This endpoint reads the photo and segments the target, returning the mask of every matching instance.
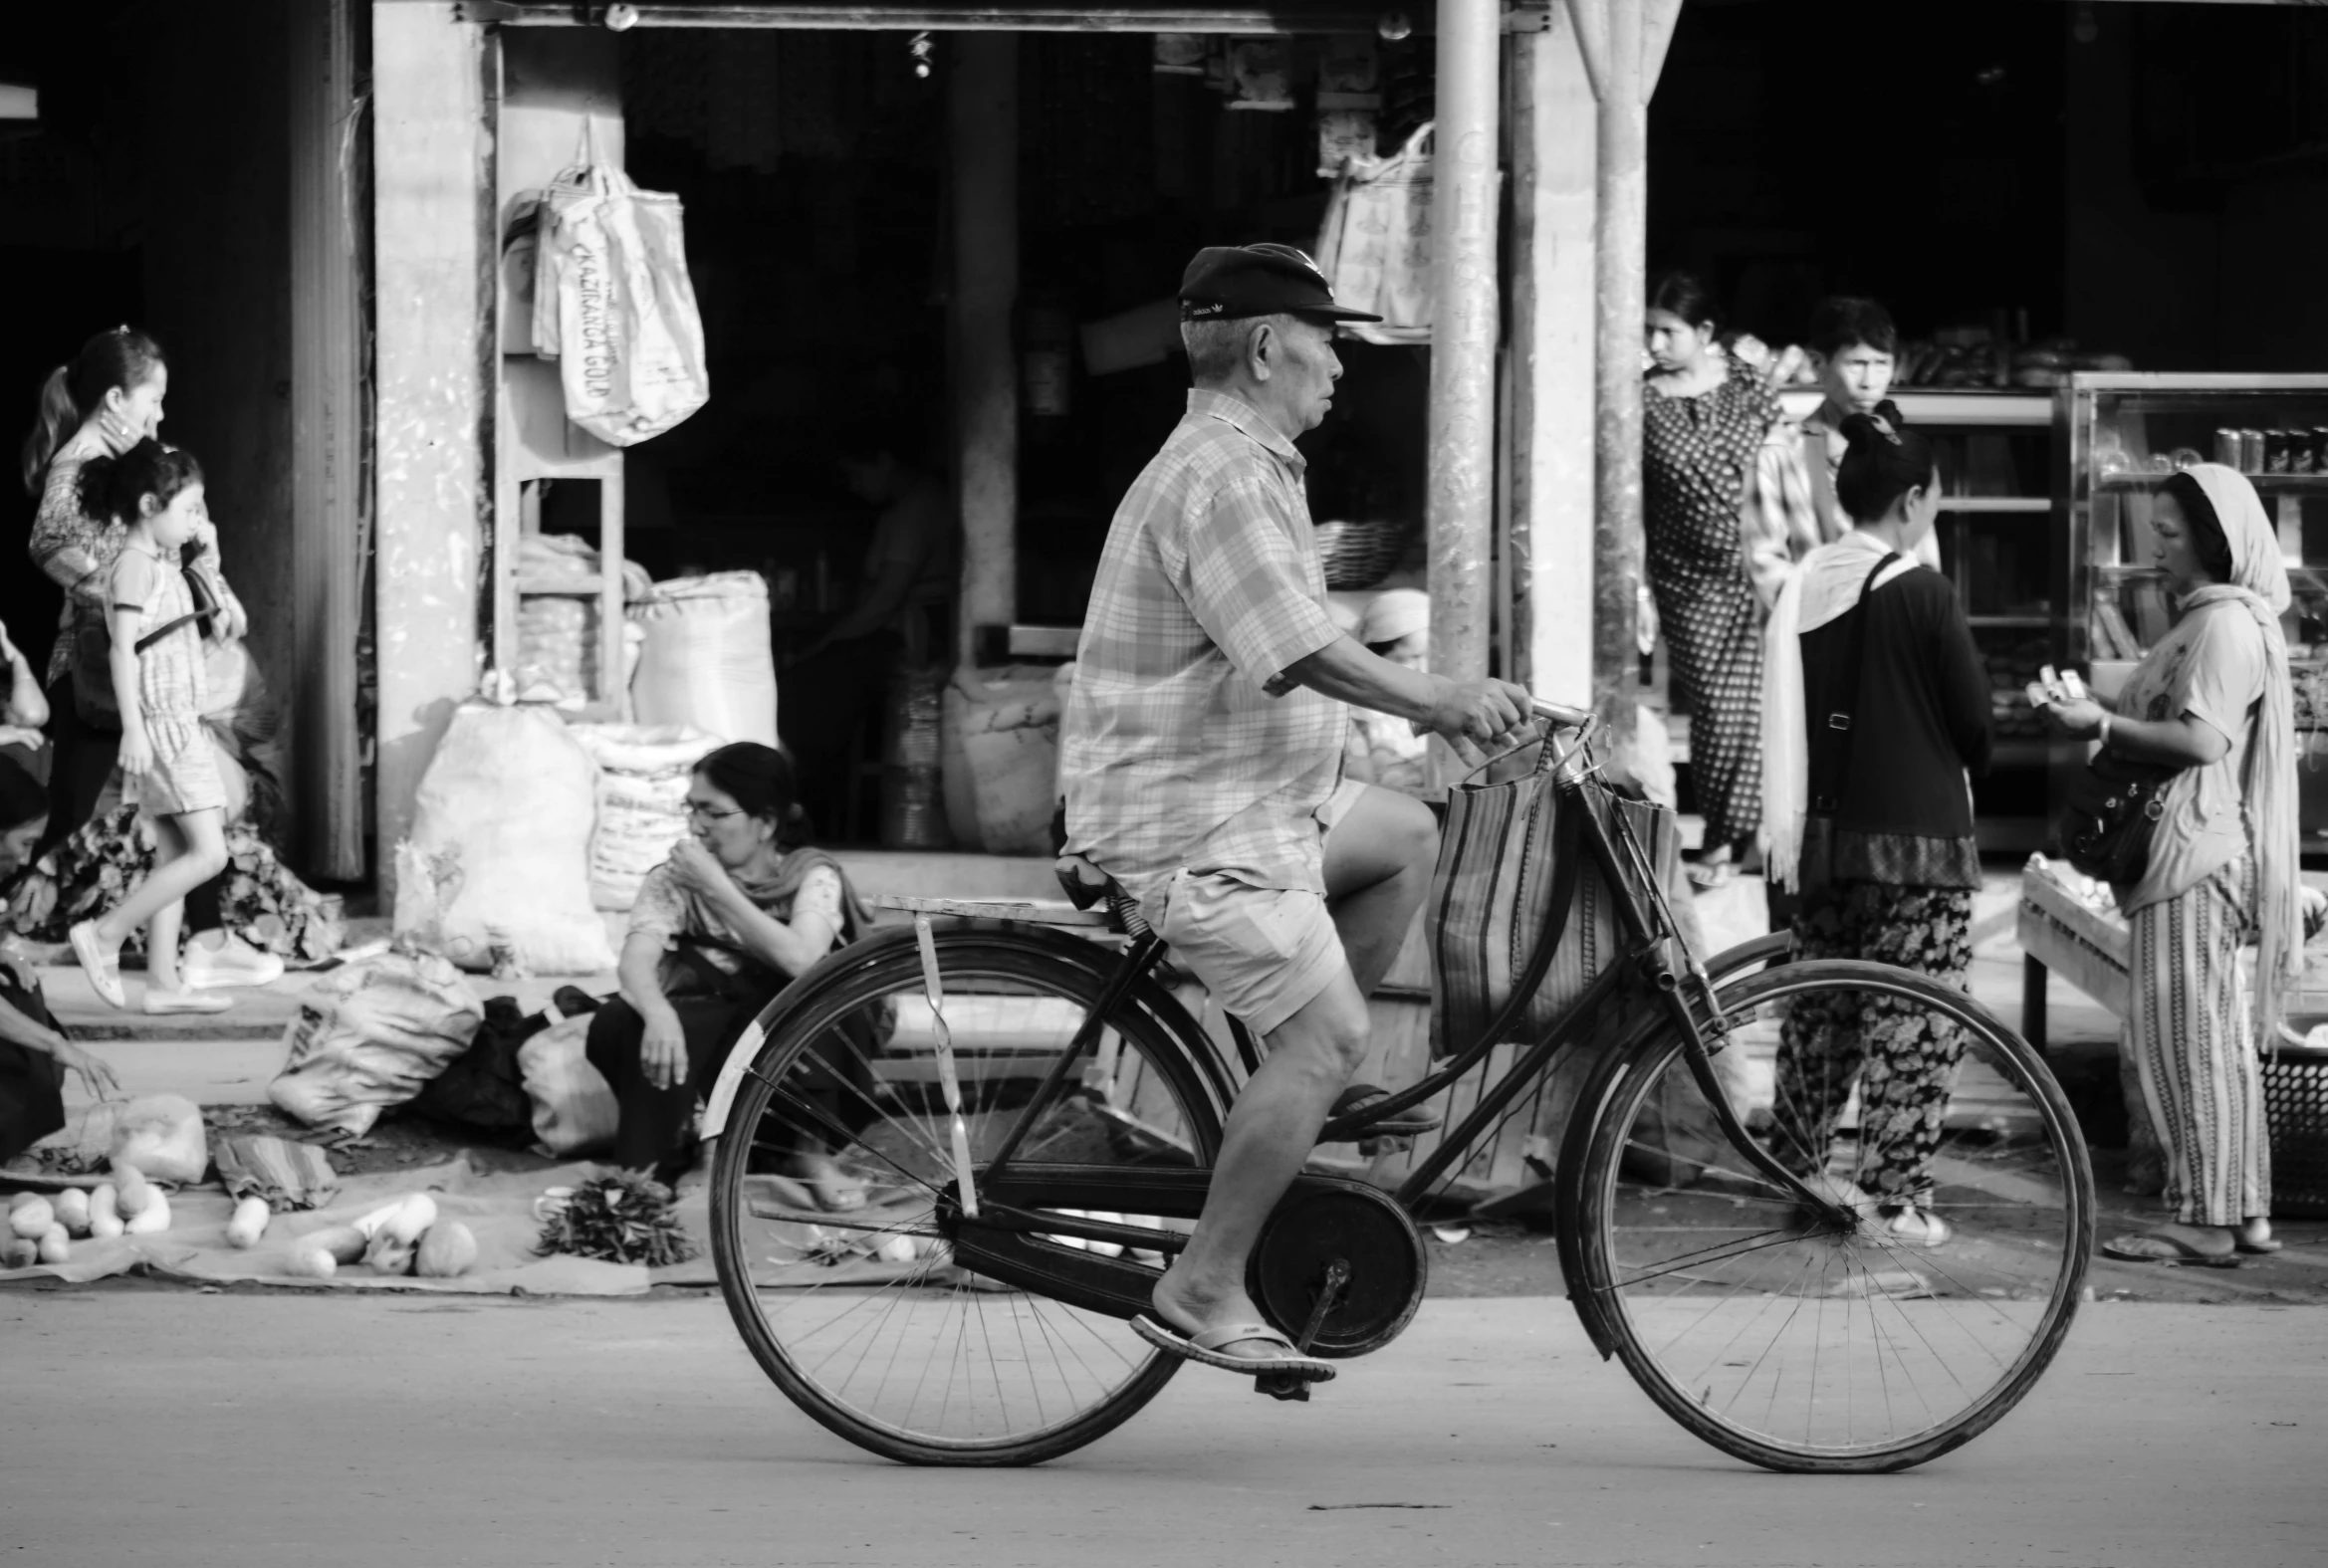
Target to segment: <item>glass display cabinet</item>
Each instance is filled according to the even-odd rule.
[[[2274,522],[2294,600],[2283,620],[2295,679],[2303,844],[2306,856],[2328,855],[2328,375],[2077,373],[2056,393],[2056,492],[2066,517],[2067,661],[2088,668],[2096,689],[2113,696],[2135,664],[2171,624],[2172,608],[2154,558],[2150,519],[2160,486],[2176,469],[2200,461],[2222,461],[2247,473]],[[2065,748],[2057,770],[2075,770],[2083,748]]]

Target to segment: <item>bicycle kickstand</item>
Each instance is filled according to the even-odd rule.
[[[1296,1345],[1298,1353],[1308,1354],[1328,1315],[1346,1290],[1351,1273],[1348,1263],[1337,1256],[1329,1262],[1323,1285]],[[1306,1402],[1310,1399],[1309,1380],[1289,1373],[1272,1373],[1255,1377],[1255,1392],[1280,1400]]]

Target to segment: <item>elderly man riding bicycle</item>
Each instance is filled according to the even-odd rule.
[[[1266,244],[1201,250],[1182,279],[1182,327],[1194,383],[1185,415],[1116,511],[1089,604],[1061,732],[1069,855],[1115,879],[1186,968],[1270,1046],[1267,1060],[1237,1097],[1199,1225],[1133,1327],[1159,1349],[1240,1372],[1332,1376],[1266,1322],[1245,1289],[1247,1261],[1264,1222],[1297,1175],[1329,1116],[1349,1113],[1385,1091],[1351,1082],[1368,1046],[1367,996],[1389,971],[1429,885],[1439,837],[1430,810],[1413,797],[1340,779],[1348,703],[1403,718],[1448,738],[1491,744],[1527,723],[1528,692],[1504,680],[1456,681],[1375,656],[1332,623],[1306,506],[1303,459],[1291,442],[1323,420],[1342,369],[1332,343],[1335,323],[1381,319],[1335,304],[1323,274],[1295,248]],[[1411,1112],[1368,1129],[1387,1136],[1437,1125]]]

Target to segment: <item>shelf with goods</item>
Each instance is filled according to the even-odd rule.
[[[2022,691],[2043,664],[2060,662],[2067,647],[2066,601],[2058,590],[2065,560],[2053,483],[2056,408],[2049,393],[1910,388],[1892,394],[1905,420],[1932,436],[1941,457],[1944,491],[1936,526],[1943,570],[1952,580],[1991,679],[1992,758],[1989,777],[1976,783],[1977,829],[1983,849],[2014,852],[2041,847],[2049,827],[2050,773],[2056,752]],[[1800,419],[1815,411],[1822,396],[1816,389],[1792,389],[1780,395],[1789,418]]]
[[[2275,526],[2295,599],[2283,622],[2294,669],[2301,764],[2300,818],[2306,855],[2328,855],[2328,375],[2079,374],[2059,394],[2062,436],[2056,486],[2069,521],[2068,600],[2074,607],[2067,661],[2090,667],[2096,688],[2114,693],[2143,654],[2172,624],[2173,609],[2152,557],[2151,511],[2160,488],[2179,466],[2237,455],[2258,493]],[[2237,451],[2241,432],[2258,437],[2248,454]]]

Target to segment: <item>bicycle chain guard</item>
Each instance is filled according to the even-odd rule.
[[[1382,1347],[1403,1331],[1420,1307],[1427,1279],[1428,1253],[1410,1217],[1390,1196],[1365,1183],[1306,1175],[1273,1212],[1258,1238],[1248,1270],[1248,1290],[1271,1324],[1310,1353],[1330,1360],[1358,1356]],[[1312,1321],[1336,1262],[1346,1266],[1347,1278],[1319,1321]]]

